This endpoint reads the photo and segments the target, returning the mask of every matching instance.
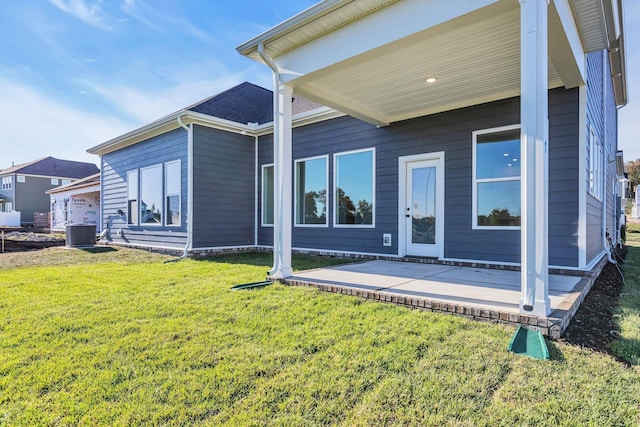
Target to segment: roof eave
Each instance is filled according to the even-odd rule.
[[[298,29],[354,1],[355,0],[325,0],[314,5],[264,32],[235,48],[241,55],[248,56],[257,52],[259,43],[266,45],[274,40],[285,36]]]
[[[90,154],[103,155],[131,146],[172,130],[179,128],[178,118],[181,118],[184,124],[195,124],[228,132],[236,133],[252,137],[265,135],[273,132],[273,121],[258,125],[252,124],[243,124],[188,110],[182,110],[169,116],[105,142],[87,150]],[[298,127],[343,116],[345,114],[328,107],[322,107],[298,114],[293,117],[293,127]]]

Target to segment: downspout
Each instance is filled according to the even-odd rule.
[[[254,246],[258,247],[258,234],[260,217],[259,206],[259,163],[259,152],[258,154],[259,146],[259,138],[256,134],[255,138],[254,151],[254,218]]]
[[[193,156],[193,126],[192,122],[188,127],[182,120],[182,117],[178,116],[177,121],[180,126],[187,131],[188,140],[187,141],[187,188],[187,215],[186,219],[187,233],[187,239],[182,257],[180,258],[185,258],[193,248],[193,220]]]
[[[613,264],[617,264],[616,260],[612,256],[611,252],[607,244],[608,243],[607,234],[607,206],[608,192],[606,182],[606,177],[607,175],[606,170],[607,162],[606,145],[603,141],[603,153],[601,162],[602,164],[602,185],[603,189],[602,212],[602,236],[601,236],[603,247],[607,254],[607,258],[609,262]]]
[[[603,122],[604,122],[603,130],[602,155],[601,163],[602,171],[601,175],[602,195],[602,210],[601,215],[602,219],[601,234],[601,239],[603,247],[607,255],[608,261],[613,264],[618,264],[613,258],[610,250],[607,244],[608,243],[607,234],[607,202],[608,198],[607,171],[606,169],[608,165],[607,155],[607,95],[608,77],[606,72],[607,56],[604,52],[602,55],[603,73],[602,86],[603,90],[602,105]]]
[[[280,72],[277,66],[264,50],[264,46],[261,42],[258,46],[258,54],[269,68],[271,68],[273,76],[274,92],[274,113],[280,111],[279,102],[279,93],[277,93],[281,84],[281,77]],[[269,272],[270,275],[276,272],[280,269],[280,257],[276,255],[276,248],[281,248],[283,241],[282,230],[278,227],[274,232],[274,259],[272,268]],[[274,134],[274,179],[276,176],[275,164],[280,154],[280,149],[275,140],[275,132]],[[279,203],[274,203],[274,217],[277,218],[281,215],[280,210]],[[276,124],[274,119],[274,128]]]

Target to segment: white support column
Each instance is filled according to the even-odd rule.
[[[291,258],[292,197],[293,192],[292,187],[292,99],[293,91],[291,86],[281,83],[279,78],[274,74],[274,200],[274,265],[269,274],[271,278],[282,279],[292,275]]]
[[[522,159],[521,180],[521,293],[520,311],[546,317],[551,311],[548,288],[548,135],[549,131],[548,116],[548,0],[520,0],[521,10],[521,155]]]

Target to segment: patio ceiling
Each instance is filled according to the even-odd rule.
[[[520,95],[520,6],[518,0],[455,2],[442,0],[420,1],[365,0],[351,1],[333,0],[323,2],[239,47],[240,53],[260,61],[257,51],[257,44],[263,44],[267,53],[282,71],[284,80],[293,87],[296,94],[380,126],[398,121]],[[606,44],[606,37],[594,24],[581,27],[575,23],[575,5],[557,1],[549,7],[549,44],[548,83],[550,88],[563,87],[571,88],[584,84],[584,52],[582,39],[587,36],[592,50]],[[593,5],[600,2],[578,0],[585,22],[600,22]],[[436,77],[436,82],[426,83],[428,77]]]

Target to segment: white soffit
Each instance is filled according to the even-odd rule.
[[[601,1],[595,0],[570,0],[570,2],[578,23],[580,33],[584,47],[587,52],[606,49],[608,46],[606,30],[603,26],[604,18],[604,9]],[[607,2],[612,0],[603,0]]]
[[[457,25],[455,20],[375,50],[366,54],[291,81],[296,93],[360,118],[379,125],[519,95],[520,91],[520,8],[518,2],[508,2],[509,8],[503,3],[498,7],[489,7],[458,19],[464,20],[464,25]],[[551,61],[549,67],[549,87],[559,87],[563,84]],[[435,76],[438,80],[431,85],[424,82],[428,76]]]
[[[240,53],[260,62],[263,62],[255,48],[258,42],[264,44],[266,53],[271,56],[277,56],[287,52],[314,39],[318,38],[378,10],[399,0],[325,0],[304,11],[242,45],[237,48]]]

